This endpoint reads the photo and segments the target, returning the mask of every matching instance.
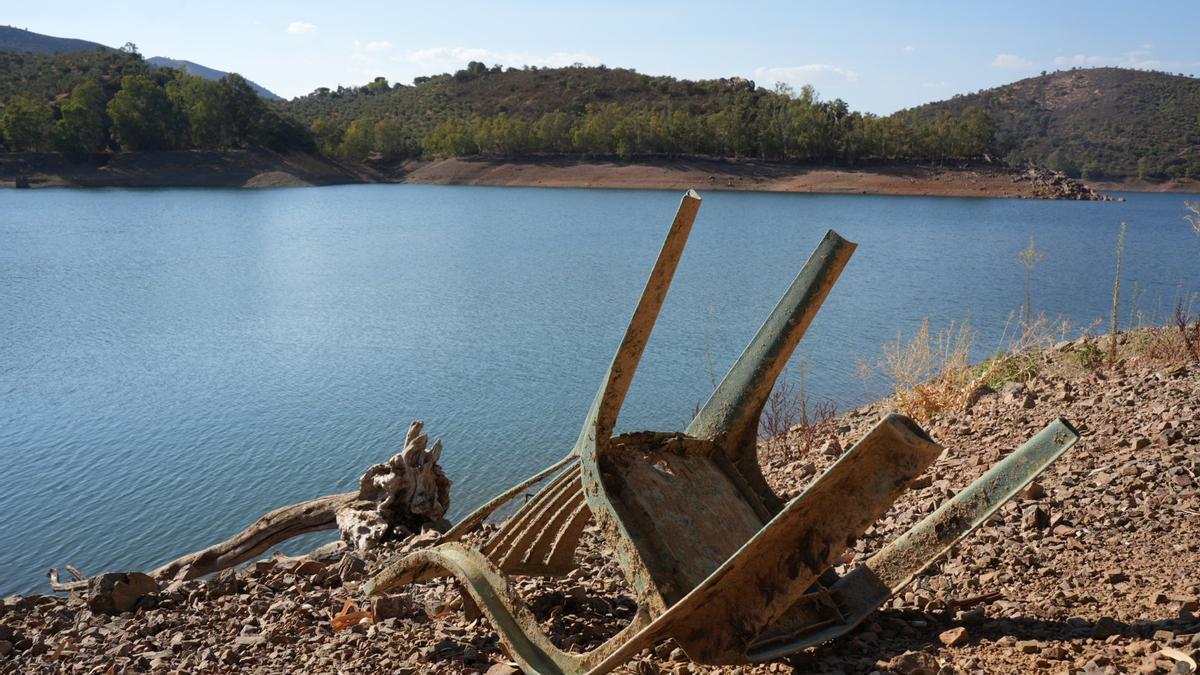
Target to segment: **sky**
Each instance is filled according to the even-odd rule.
[[[115,46],[133,41],[143,55],[185,59],[221,70],[238,72],[286,98],[303,95],[321,86],[360,85],[378,76],[409,84],[414,77],[456,71],[472,60],[508,66],[560,66],[575,63],[631,68],[643,73],[693,79],[741,76],[765,86],[812,84],[824,99],[843,98],[854,109],[881,114],[1063,68],[1108,65],[1200,74],[1200,47],[1193,36],[1200,19],[1200,0],[1148,2],[870,2],[751,2],[628,2],[621,0],[582,2],[462,2],[454,0],[367,2],[132,0],[56,0],[52,2],[12,2],[0,11],[0,23],[56,36],[80,38]]]

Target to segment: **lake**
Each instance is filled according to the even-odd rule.
[[[279,190],[6,190],[0,199],[0,594],[46,590],[45,569],[74,563],[87,573],[144,569],[225,538],[274,507],[353,488],[364,469],[399,450],[410,419],[425,419],[427,431],[444,442],[443,466],[453,482],[452,519],[563,455],[572,444],[679,201],[678,192],[382,185]],[[1024,302],[1024,269],[1015,259],[1033,235],[1045,257],[1032,276],[1034,310],[1064,316],[1080,327],[1109,315],[1118,224],[1127,220],[1121,323],[1141,309],[1147,321],[1166,319],[1179,294],[1200,290],[1200,241],[1183,220],[1185,194],[1128,194],[1126,203],[709,192],[620,420],[621,429],[680,429],[744,347],[828,227],[860,245],[802,344],[790,374],[805,370],[808,394],[848,409],[881,393],[856,376],[856,356],[874,360],[884,342],[913,332],[926,316],[936,328],[969,315],[978,334],[977,358],[996,349],[1010,314]]]

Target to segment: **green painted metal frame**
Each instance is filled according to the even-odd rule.
[[[667,292],[701,201],[691,190],[685,195],[625,334],[587,416],[576,445],[564,460],[490,501],[451,530],[437,546],[413,553],[376,576],[364,590],[379,594],[413,582],[454,575],[487,616],[505,648],[527,674],[604,674],[655,642],[674,637],[693,660],[712,664],[743,663],[774,658],[847,632],[984,521],[1073,444],[1079,436],[1064,419],[1056,421],[916,526],[847,574],[828,583],[832,561],[879,516],[942,451],[913,421],[895,414],[885,418],[802,494],[784,506],[763,479],[755,455],[758,417],[780,373],[856,246],[829,231],[742,355],[685,432],[612,435],[624,398]],[[654,555],[656,518],[640,516],[621,489],[622,473],[640,462],[670,461],[727,483],[735,498],[728,505],[763,524],[726,557],[714,562],[694,588],[670,588],[671,566]],[[640,607],[631,623],[599,648],[583,655],[557,650],[507,583],[506,574],[564,574],[587,516],[595,517],[621,562]],[[513,515],[491,540],[478,550],[459,541],[515,497],[539,482],[547,485]]]

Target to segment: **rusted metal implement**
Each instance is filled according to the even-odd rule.
[[[693,661],[709,664],[737,664],[776,658],[847,632],[973,530],[1075,443],[1079,436],[1065,420],[1057,420],[906,533],[841,578],[831,570],[833,563],[943,451],[912,419],[889,414],[798,497],[784,504],[765,482],[757,462],[756,437],[760,414],[780,373],[856,246],[829,231],[742,355],[685,431],[612,434],[622,403],[667,292],[701,200],[692,190],[684,198],[622,341],[590,409],[575,447],[564,460],[492,500],[447,533],[436,547],[412,553],[374,578],[366,589],[372,595],[431,578],[453,575],[486,615],[509,654],[528,673],[553,674],[605,673],[656,642],[673,637]],[[556,649],[508,584],[505,574],[562,575],[574,568],[573,556],[585,525],[593,518],[615,551],[639,607],[631,623],[599,648],[581,655]],[[478,549],[463,544],[460,539],[525,490],[541,481],[546,484]]]

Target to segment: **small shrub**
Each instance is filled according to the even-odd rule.
[[[1084,342],[1080,347],[1073,352],[1072,357],[1077,365],[1087,370],[1094,370],[1103,365],[1105,357],[1101,349],[1093,342],[1089,340]]]
[[[794,450],[797,455],[803,455],[832,430],[837,413],[836,405],[831,401],[810,403],[807,396],[803,366],[801,366],[800,377],[794,380],[789,378],[786,369],[780,377],[765,405],[760,420],[759,437],[763,440],[772,440],[782,438],[794,432],[795,440],[799,441]]]
[[[994,389],[998,389],[1004,384],[1011,381],[1026,382],[1034,378],[1040,370],[1044,360],[1041,354],[1037,352],[1020,352],[1013,354],[1001,352],[994,357],[979,364],[971,370],[977,382],[986,385]]]

